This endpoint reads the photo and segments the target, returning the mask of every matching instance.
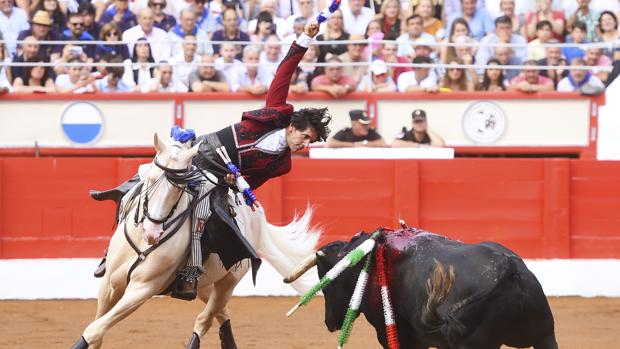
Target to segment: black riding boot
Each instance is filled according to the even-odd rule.
[[[132,177],[115,188],[110,190],[100,191],[91,190],[89,193],[92,198],[98,201],[112,200],[116,202],[117,205],[119,205],[124,195],[140,181],[139,175],[137,174]]]
[[[232,331],[231,323],[229,319],[221,325],[219,330],[219,334],[221,345],[221,349],[237,349],[237,348]]]
[[[100,278],[104,276],[106,271],[106,262],[107,254],[108,250],[106,249],[104,253],[104,256],[94,273],[94,277],[96,278]]]

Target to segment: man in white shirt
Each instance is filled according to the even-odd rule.
[[[122,40],[130,43],[127,44],[130,55],[132,56],[135,42],[140,38],[146,38],[150,45],[153,57],[156,62],[169,59],[171,55],[171,49],[170,44],[165,41],[169,41],[168,33],[161,29],[154,26],[154,18],[153,11],[149,8],[145,8],[140,11],[137,20],[139,24],[123,32],[122,36]]]
[[[491,44],[519,44],[523,46],[513,47],[513,51],[515,56],[522,60],[527,59],[527,40],[520,35],[512,32],[512,20],[506,16],[500,16],[495,21],[495,32],[487,35],[479,43],[487,45],[479,47],[476,56],[475,63],[486,64],[490,58],[494,57],[494,51],[496,46],[492,46]],[[478,72],[482,74],[485,69],[479,69]]]
[[[261,64],[259,68],[260,74],[265,77],[268,86],[270,85],[275,75],[276,70],[278,65],[282,60],[284,58],[279,40],[276,35],[272,35],[265,40],[264,49],[260,56],[260,62]]]
[[[298,35],[302,32],[304,27],[302,25],[301,30],[294,30],[294,27],[298,18],[305,18],[307,23],[307,20],[311,18],[315,18],[314,4],[313,0],[297,0],[299,11],[295,12],[286,19],[287,27],[287,34],[291,35],[290,34],[294,32]],[[288,50],[284,50],[285,52]]]
[[[260,48],[255,45],[247,45],[243,51],[243,64],[245,65],[245,69],[240,78],[238,92],[247,92],[253,95],[264,95],[268,90],[268,83],[258,68],[260,53]]]
[[[95,82],[95,77],[88,73],[90,68],[86,67],[71,66],[66,69],[67,73],[65,74],[58,75],[55,80],[55,85],[59,93],[79,93],[94,92],[96,91]],[[85,63],[79,57],[69,59],[68,63]]]
[[[183,38],[187,35],[192,35],[196,37],[197,43],[197,53],[201,55],[203,54],[212,55],[213,53],[213,49],[208,36],[205,32],[196,27],[196,16],[194,11],[190,8],[186,8],[180,11],[180,24],[178,24],[168,32],[168,38],[173,42],[171,47],[173,56],[182,51]]]
[[[183,44],[182,45],[183,51],[178,53],[174,56],[172,58],[170,62],[174,67],[173,71],[175,80],[185,85],[189,90],[189,76],[192,71],[196,70],[200,61],[200,56],[196,52],[197,50],[196,37],[192,35],[186,35],[183,40]]]
[[[429,74],[430,68],[415,67],[413,71],[404,72],[399,75],[397,83],[399,93],[400,92],[438,92],[437,79],[434,74]],[[413,64],[430,64],[432,60],[428,57],[420,56],[413,59]]]
[[[234,44],[226,42],[226,43],[221,44],[220,53],[221,56],[215,60],[216,68],[224,74],[232,92],[236,92],[239,87],[241,77],[245,72],[246,69],[243,63],[235,58],[236,54],[236,48]]]
[[[265,11],[271,14],[273,19],[273,23],[276,27],[276,32],[277,36],[281,38],[285,37],[288,32],[288,29],[286,20],[282,18],[277,16],[277,5],[276,0],[261,0],[260,7],[260,11]],[[252,19],[248,24],[248,33],[254,33],[256,29],[257,19]]]
[[[11,55],[14,56],[16,52],[16,45],[15,41],[21,31],[27,30],[31,27],[28,22],[28,16],[25,11],[18,7],[14,6],[14,0],[0,0],[0,32],[2,32],[4,39],[8,41],[7,48]]]
[[[188,88],[183,84],[174,78],[173,69],[172,65],[165,61],[162,61],[160,66],[154,71],[154,76],[147,84],[143,85],[141,91],[145,93],[152,92],[187,92]]]
[[[605,87],[603,83],[597,76],[586,70],[576,69],[571,69],[568,76],[564,77],[557,85],[557,91],[562,92],[570,92],[579,91],[579,89],[585,85],[589,85],[592,87],[600,89],[604,89]],[[586,63],[584,59],[577,57],[572,60],[570,65],[573,66],[582,67],[586,65]]]
[[[374,11],[369,8],[363,6],[364,4],[364,0],[348,0],[348,7],[343,7],[341,11],[343,15],[344,27],[345,31],[351,34],[357,34],[364,35],[368,25],[375,15]]]
[[[398,44],[398,50],[397,55],[411,58],[415,57],[414,46],[413,42],[421,38],[423,38],[428,42],[433,44],[436,43],[435,37],[423,31],[423,19],[419,15],[415,14],[407,18],[407,32],[399,36],[396,40]],[[433,51],[437,49],[437,47],[433,47]]]

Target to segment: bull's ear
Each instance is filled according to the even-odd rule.
[[[161,139],[158,135],[156,131],[154,134],[154,145],[157,151],[157,153],[160,153],[164,151],[167,147],[166,145]]]

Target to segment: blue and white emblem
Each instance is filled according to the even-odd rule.
[[[101,111],[93,104],[88,102],[76,102],[67,106],[62,114],[61,121],[63,132],[72,143],[83,145],[90,144],[96,141],[102,133],[103,127],[103,120]]]

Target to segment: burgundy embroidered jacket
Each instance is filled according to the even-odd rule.
[[[285,102],[288,94],[291,78],[307,49],[294,42],[279,66],[268,91],[265,108],[242,113],[242,121],[217,132],[217,134],[233,160],[236,164],[252,189],[257,188],[269,179],[288,173],[291,169],[291,152],[289,148],[279,153],[266,151],[255,147],[261,140],[273,133],[289,125],[294,109],[292,105]]]

